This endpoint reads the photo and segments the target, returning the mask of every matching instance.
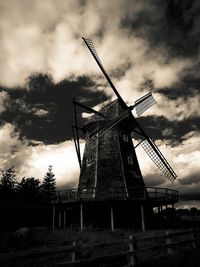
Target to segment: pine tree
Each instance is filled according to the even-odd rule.
[[[52,170],[52,166],[50,165],[47,172],[44,177],[41,187],[41,189],[43,196],[44,200],[49,203],[54,196],[56,191],[56,182],[55,175]]]
[[[0,176],[1,184],[0,182],[1,199],[6,202],[8,202],[12,201],[15,196],[16,177],[16,172],[13,166],[9,168],[2,171]]]
[[[21,182],[18,184],[17,188],[17,192],[19,199],[22,203],[31,203],[36,204],[40,202],[40,181],[37,179],[33,177],[28,177],[30,178],[22,178]]]

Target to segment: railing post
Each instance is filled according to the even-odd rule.
[[[137,247],[136,240],[133,236],[134,235],[129,235],[129,251],[130,259],[129,266],[132,267],[136,267],[137,261],[136,251]]]
[[[114,232],[114,216],[113,207],[111,204],[110,209],[110,214],[111,218],[110,216],[111,220],[111,231]]]
[[[61,198],[60,191],[58,191],[58,196],[59,202],[61,202]]]
[[[172,232],[170,231],[166,231],[166,244],[168,245],[167,250],[169,255],[172,255],[173,253],[172,246],[170,246],[172,243],[172,237],[171,239],[168,235]]]
[[[81,201],[80,203],[80,226],[81,232],[83,229],[83,207]]]
[[[66,210],[64,210],[63,213],[63,227],[65,230],[66,226]]]

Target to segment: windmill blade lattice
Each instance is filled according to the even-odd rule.
[[[112,82],[110,78],[104,68],[102,63],[101,62],[101,61],[93,44],[92,40],[84,38],[83,36],[82,38],[90,51],[95,60],[103,73],[106,79],[110,85],[117,97],[121,103],[124,107],[127,107],[126,104],[120,95],[118,91]]]
[[[169,180],[173,183],[177,176],[176,174],[171,167],[154,142],[150,139],[146,140],[145,138],[140,144],[144,150],[148,155],[151,159],[161,171]]]
[[[144,112],[156,103],[156,102],[151,92],[149,92],[149,93],[135,101],[135,110],[137,115],[139,116],[144,113]]]
[[[83,39],[87,45],[95,59],[96,59],[96,62],[97,60],[100,66],[101,64],[101,66],[104,70],[105,72],[105,70],[101,61],[98,55],[93,43],[91,39],[83,38]]]

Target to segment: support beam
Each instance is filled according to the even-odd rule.
[[[53,205],[52,216],[52,229],[54,232],[55,228],[55,205]]]
[[[77,143],[78,141],[76,139],[74,130],[75,128],[77,132],[78,130],[76,127],[72,126],[71,125],[72,131],[72,133],[75,146],[76,151],[79,164],[81,170],[81,158],[78,148],[78,144]]]
[[[114,217],[113,206],[111,206],[110,209],[110,214],[111,218],[110,216],[111,220],[111,229],[113,233],[115,229],[114,228]]]
[[[80,148],[79,138],[78,127],[78,121],[77,116],[76,105],[73,100],[74,108],[74,114],[75,122],[76,136],[76,140],[78,155],[79,164],[81,165],[81,161]]]
[[[146,231],[145,220],[144,211],[144,207],[145,206],[141,205],[141,223],[142,231],[145,232]]]
[[[80,204],[80,226],[81,232],[83,229],[83,206],[81,202]]]
[[[91,113],[94,113],[100,116],[103,116],[103,114],[89,107],[88,107],[81,103],[76,101],[74,98],[73,101],[74,104],[79,106],[87,110]]]
[[[59,216],[58,220],[59,218],[59,224],[58,222],[59,226],[59,229],[61,229],[61,211],[59,209]]]

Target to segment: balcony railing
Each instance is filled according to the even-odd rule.
[[[97,200],[147,200],[157,202],[161,201],[174,203],[178,201],[178,191],[165,188],[149,187],[129,187],[126,191],[124,187],[123,188],[117,187],[106,188],[100,187],[95,188],[76,188],[68,189],[57,191],[55,198],[53,202],[56,203],[62,203],[80,200],[94,201]]]

